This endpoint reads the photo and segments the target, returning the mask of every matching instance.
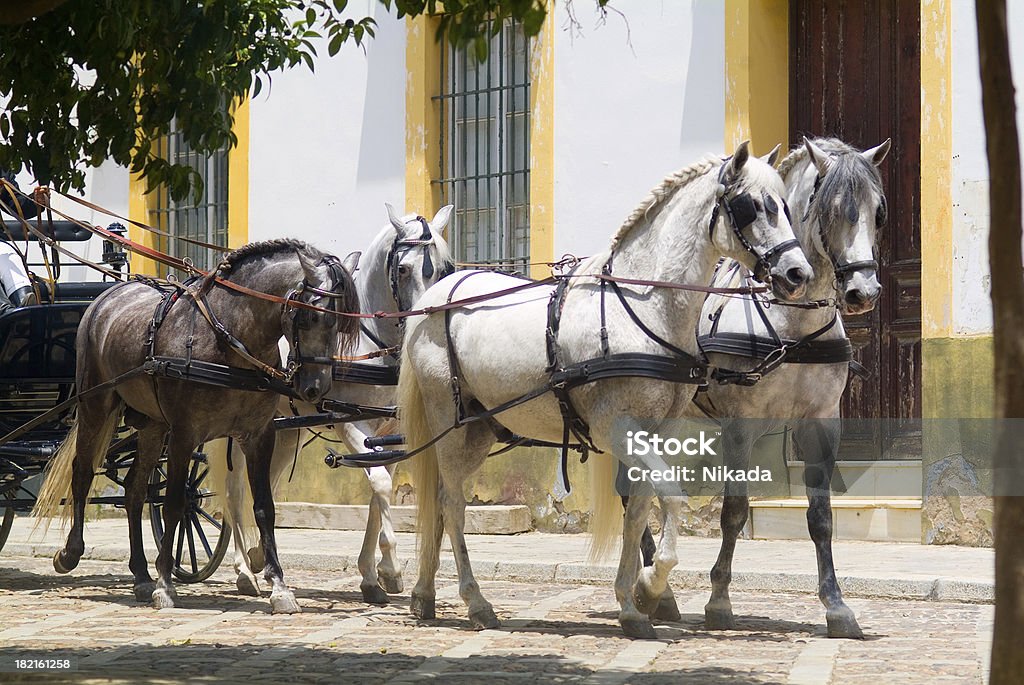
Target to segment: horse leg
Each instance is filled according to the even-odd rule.
[[[402,591],[402,581],[394,556],[395,535],[390,518],[390,500],[392,488],[391,474],[386,467],[377,466],[365,470],[372,492],[368,510],[367,524],[357,566],[362,576],[360,588],[365,602],[373,604],[385,604],[389,603],[388,592],[396,593]],[[379,565],[374,566],[378,542],[384,556]]]
[[[147,498],[149,481],[161,454],[167,427],[151,423],[138,431],[138,445],[136,455],[125,479],[125,506],[129,524],[130,554],[129,566],[134,578],[133,589],[136,600],[140,602],[150,602],[155,588],[155,584],[150,574],[143,544],[142,511]]]
[[[746,482],[726,482],[721,515],[722,540],[719,554],[710,574],[712,585],[711,598],[705,606],[705,627],[710,630],[730,630],[736,627],[729,592],[732,563],[737,540],[747,520],[749,500]],[[726,463],[735,468],[746,468],[751,447],[758,436],[747,436],[746,423],[723,429],[722,441]]]
[[[665,604],[664,611],[667,615],[674,613],[674,618],[665,620],[678,620],[679,613],[668,585],[668,575],[678,562],[676,548],[678,533],[678,524],[681,505],[679,497],[658,495],[660,505],[662,529],[661,541],[651,565],[646,565],[641,569],[634,591],[634,600],[638,608],[653,618]],[[644,529],[649,530],[649,526]]]
[[[633,494],[628,501],[623,524],[623,539],[620,560],[614,585],[616,598],[620,606],[619,622],[626,637],[645,639],[656,639],[656,634],[649,617],[646,612],[637,607],[634,597],[634,589],[638,580],[641,560],[638,551],[643,528],[646,523],[652,496]]]
[[[167,480],[163,512],[164,534],[161,540],[159,553],[156,562],[157,582],[151,597],[153,606],[158,609],[173,608],[178,600],[172,581],[172,572],[175,562],[173,551],[177,528],[181,521],[185,506],[185,486],[194,444],[188,436],[178,435],[172,428],[167,449]]]
[[[492,606],[483,596],[473,574],[465,539],[465,516],[466,502],[463,485],[466,479],[481,467],[494,440],[494,436],[489,427],[481,423],[473,423],[439,444],[437,452],[438,460],[439,493],[444,529],[448,533],[454,555],[459,578],[459,592],[468,609],[469,619],[476,630],[496,628],[500,625]]]
[[[225,525],[230,526],[234,551],[233,568],[236,574],[236,587],[240,595],[259,597],[260,593],[258,582],[251,567],[247,552],[253,539],[251,533],[254,526],[250,526],[244,506],[248,492],[245,454],[239,449],[233,449],[231,455],[231,469],[225,472]]]
[[[72,464],[71,495],[73,503],[72,514],[72,524],[64,547],[55,554],[52,565],[57,573],[67,573],[76,568],[85,550],[84,539],[85,510],[95,471],[108,446],[111,436],[120,416],[117,399],[112,393],[106,392],[80,405],[78,421],[75,430],[74,454]]]
[[[271,585],[271,607],[273,613],[297,613],[301,610],[292,592],[284,582],[283,573],[278,556],[274,531],[275,515],[271,482],[271,463],[275,449],[276,435],[272,425],[268,424],[262,430],[245,441],[242,446],[247,456],[247,469],[250,487],[253,497],[255,519],[260,533],[265,560],[264,577]]]
[[[681,617],[673,594],[670,587],[666,586],[658,605],[651,615],[652,619],[664,621],[679,621]],[[640,549],[643,567],[653,567],[657,546],[650,525],[646,524],[644,528],[640,543]],[[624,513],[628,506],[629,496],[625,495],[621,497]]]
[[[434,534],[432,545],[422,544],[419,556],[419,572],[417,581],[411,593],[410,602],[410,611],[413,615],[422,620],[433,620],[436,616],[436,610],[435,599],[436,595],[435,580],[439,564],[440,548],[444,533],[444,521],[441,507],[437,507],[435,521],[432,527]],[[418,498],[426,498],[429,493],[422,492],[417,494]],[[426,553],[429,548],[434,553]]]
[[[818,595],[826,610],[828,637],[863,639],[863,633],[852,610],[844,602],[836,576],[831,545],[832,535],[831,480],[840,439],[840,428],[838,419],[803,421],[794,429],[794,436],[805,462],[805,483],[809,504],[807,512],[808,529],[816,551],[818,574]]]

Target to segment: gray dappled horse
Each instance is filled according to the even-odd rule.
[[[770,271],[779,298],[801,297],[810,267],[797,246],[785,215],[755,208],[766,195],[781,205],[784,186],[774,168],[750,155],[744,142],[728,160],[710,156],[667,177],[626,220],[607,249],[581,263],[565,289],[557,344],[559,365],[600,358],[604,339],[611,354],[652,355],[688,363],[697,352],[695,329],[701,294],[676,288],[623,284],[603,307],[599,276],[614,269],[614,276],[692,285],[708,283],[719,255],[731,256],[759,272]],[[554,287],[537,286],[446,312],[410,318],[407,322],[399,387],[399,416],[409,450],[419,449],[448,429],[449,433],[411,459],[418,501],[419,578],[411,596],[411,611],[419,618],[435,617],[435,581],[442,537],[447,530],[457,563],[460,592],[475,628],[494,628],[499,622],[474,578],[464,535],[464,480],[479,469],[495,441],[499,424],[516,435],[561,443],[565,427],[555,395],[548,391],[495,416],[493,421],[476,420],[453,429],[457,396],[470,415],[494,408],[549,385],[548,306]],[[597,448],[609,453],[616,442],[615,420],[624,415],[664,418],[678,417],[691,400],[697,385],[618,376],[572,389],[570,398]],[[615,589],[620,605],[619,623],[628,636],[654,637],[653,626],[634,600],[634,593],[658,599],[666,587],[667,575],[676,562],[675,539],[679,501],[663,502],[663,534],[656,566],[638,580],[637,551],[653,493],[630,498],[626,530]],[[462,270],[427,290],[417,306],[443,305],[446,301],[487,295],[525,284],[522,279],[495,273]],[[611,454],[593,454],[590,461],[608,462],[606,520],[618,518]]]
[[[266,562],[265,576],[272,585],[271,605],[274,612],[299,612],[294,596],[284,582],[274,537],[274,508],[268,472],[276,438],[272,423],[280,399],[276,393],[228,388],[157,375],[139,374],[108,387],[103,385],[142,366],[150,356],[192,360],[264,372],[281,368],[278,340],[284,335],[296,353],[290,361],[292,388],[304,400],[315,401],[331,389],[333,361],[340,340],[354,340],[358,320],[287,304],[295,300],[337,312],[358,311],[358,301],[352,278],[338,260],[298,240],[284,239],[248,244],[228,254],[214,273],[183,290],[159,289],[149,282],[133,280],[105,291],[87,310],[78,329],[76,390],[91,395],[79,402],[76,422],[52,463],[34,513],[49,518],[61,510],[61,498],[73,497],[72,526],[65,547],[54,556],[54,569],[65,574],[76,567],[84,551],[83,522],[90,484],[123,414],[125,423],[138,429],[138,452],[125,483],[135,598],[161,608],[174,606],[177,597],[171,581],[175,530],[182,516],[189,460],[196,445],[228,435],[240,441],[249,456],[248,471]],[[163,516],[164,532],[156,565],[159,578],[154,586],[143,551],[141,520],[149,478],[166,444],[168,478]],[[274,301],[238,292],[213,277],[273,297]]]
[[[714,341],[756,337],[773,342],[766,321],[782,341],[789,341],[793,360],[800,350],[791,343],[813,335],[817,344],[834,345],[846,340],[840,314],[859,314],[872,310],[881,293],[875,251],[876,235],[886,220],[886,204],[878,169],[890,148],[890,140],[863,152],[835,139],[807,139],[778,166],[786,185],[786,199],[793,216],[793,228],[815,270],[806,292],[806,301],[822,303],[816,307],[782,306],[757,307],[750,298],[707,298],[700,320],[700,340],[715,349]],[[835,363],[783,363],[753,385],[709,383],[706,396],[698,395],[696,402],[723,424],[721,446],[728,466],[747,470],[753,444],[759,437],[792,421],[793,439],[804,461],[808,503],[807,524],[817,555],[819,596],[825,607],[829,637],[863,637],[854,614],[844,602],[836,577],[831,548],[832,521],[830,486],[841,434],[839,422],[840,401],[848,380],[849,364],[843,361]],[[713,629],[731,629],[736,625],[728,592],[736,540],[748,516],[748,494],[746,482],[727,482],[721,515],[722,548],[711,573],[712,595],[705,609],[706,626]],[[708,352],[711,366],[743,372],[755,369],[764,359],[744,356],[739,342],[740,353]],[[726,285],[737,272],[728,262],[719,270],[714,285]],[[690,409],[692,416],[705,416],[702,412]]]
[[[431,220],[415,215],[397,216],[390,205],[386,205],[390,219],[359,258],[359,268],[353,277],[363,313],[408,311],[427,288],[454,270],[448,246],[441,233],[449,221],[452,205],[443,206]],[[360,587],[365,602],[378,604],[388,603],[388,593],[402,593],[403,581],[396,555],[396,538],[390,512],[393,466],[378,466],[365,469],[372,492],[369,504],[367,525],[357,565],[362,576]],[[254,546],[253,523],[245,505],[248,493],[243,473],[244,455],[236,453],[232,471],[227,474],[226,520],[231,527],[235,545],[236,586],[241,594],[258,596],[259,590],[254,570],[258,571],[263,561],[259,548]],[[380,371],[397,370],[402,331],[401,318],[373,318],[363,320],[358,341],[351,351],[353,356],[380,355],[360,363],[380,367]],[[335,379],[328,399],[375,407],[393,406],[396,386],[349,382]],[[365,451],[364,440],[381,428],[382,419],[356,422],[345,422],[314,432],[324,438],[341,443],[349,454]],[[315,433],[305,429],[280,430],[271,466],[271,481],[275,486],[296,457],[301,442]],[[316,408],[306,403],[296,402],[281,409],[283,414],[315,412]],[[377,545],[381,550],[381,560],[375,565]]]

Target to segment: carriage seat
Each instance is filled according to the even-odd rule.
[[[60,241],[81,242],[88,241],[93,235],[90,231],[73,222],[65,220],[56,220],[52,222],[56,240]],[[20,222],[5,221],[4,226],[5,231],[0,231],[0,236],[4,239],[12,239],[16,241],[22,241],[26,239],[26,234],[28,240],[38,240],[35,234],[26,230]],[[42,221],[42,232],[48,235],[50,231],[49,222]]]

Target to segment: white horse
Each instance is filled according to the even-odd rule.
[[[890,148],[890,140],[863,152],[835,139],[806,140],[782,161],[779,170],[786,184],[786,198],[794,218],[793,227],[816,273],[807,286],[807,300],[820,306],[758,306],[751,298],[707,298],[700,320],[699,340],[713,366],[741,372],[716,374],[732,383],[711,383],[695,402],[706,413],[722,420],[722,448],[730,467],[747,470],[753,443],[763,435],[790,422],[794,440],[805,462],[808,529],[817,553],[819,597],[825,606],[829,637],[863,637],[853,612],[844,602],[836,577],[831,548],[832,522],[830,484],[840,438],[840,400],[847,383],[851,350],[839,315],[864,313],[873,309],[881,291],[874,252],[877,232],[885,220],[886,208],[878,167]],[[749,514],[746,482],[727,482],[721,515],[722,549],[711,572],[712,596],[705,609],[706,626],[712,629],[731,629],[736,626],[728,591],[736,540]],[[766,373],[751,387],[737,381],[763,363],[767,352],[779,347],[773,335],[788,345],[785,362]],[[719,270],[715,285],[726,285],[736,270],[728,263]],[[757,338],[764,353],[751,357],[750,340]],[[703,415],[691,408],[691,416]]]
[[[785,300],[801,296],[811,272],[783,213],[765,211],[767,198],[778,208],[785,188],[771,165],[750,155],[744,142],[730,159],[708,157],[667,177],[628,218],[606,250],[582,262],[565,288],[554,362],[555,370],[582,369],[578,362],[622,355],[668,359],[688,369],[697,369],[695,329],[702,294],[674,287],[611,283],[601,275],[684,284],[707,284],[719,254],[734,257],[766,278],[770,274],[776,294]],[[419,577],[411,596],[411,612],[423,620],[435,616],[435,580],[443,531],[449,534],[459,573],[459,588],[475,628],[497,627],[498,619],[474,579],[464,536],[464,480],[480,467],[503,427],[520,436],[561,443],[566,429],[556,396],[546,390],[551,380],[547,334],[553,287],[537,286],[475,304],[408,320],[399,385],[399,412],[408,448],[419,452],[412,461],[418,501]],[[595,447],[608,453],[621,438],[613,428],[617,418],[627,415],[659,418],[680,416],[694,394],[696,384],[619,376],[575,387],[568,396]],[[621,609],[619,620],[627,636],[654,637],[649,616],[634,603],[634,588],[641,600],[658,601],[667,586],[667,573],[676,564],[675,543],[679,502],[665,504],[661,546],[653,571],[637,581],[639,568],[637,550],[651,496],[631,497],[615,589]],[[527,282],[505,275],[477,271],[457,273],[428,290],[416,307],[444,305],[447,301],[492,294]],[[493,411],[535,389],[536,397],[486,420],[470,420],[453,429],[457,416]],[[591,455],[591,461],[613,462],[609,455]],[[615,467],[609,466],[609,490]]]
[[[452,205],[443,206],[430,221],[416,215],[397,217],[391,205],[387,205],[389,223],[383,227],[360,259],[360,267],[354,277],[361,311],[365,313],[405,311],[427,288],[454,270],[448,246],[441,233],[449,221]],[[365,469],[372,490],[366,530],[358,561],[363,598],[368,603],[387,604],[389,594],[403,592],[403,581],[396,555],[396,539],[390,513],[393,467],[379,466]],[[236,451],[233,457],[233,469],[227,473],[225,517],[234,537],[235,547],[234,567],[238,574],[236,584],[240,594],[258,596],[259,590],[255,574],[264,566],[253,527],[251,502],[246,484],[244,455]],[[402,330],[401,318],[373,318],[364,320],[353,356],[376,355],[360,364],[397,369]],[[342,376],[336,378],[327,399],[375,407],[394,406],[396,386],[349,382]],[[271,478],[275,486],[296,458],[300,445],[315,434],[306,429],[279,430],[271,468]],[[383,420],[370,420],[336,424],[316,432],[342,443],[348,453],[365,452],[364,439],[375,434]],[[285,415],[315,413],[316,406],[284,401],[279,412]],[[383,558],[374,565],[378,543]]]

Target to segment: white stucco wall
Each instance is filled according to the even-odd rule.
[[[988,192],[989,182],[984,125],[982,117],[977,38],[974,4],[971,0],[954,0],[952,7],[952,176],[953,224],[953,332],[957,335],[991,334],[992,318],[987,244],[989,213]],[[1009,2],[1008,7],[1012,65],[1016,84],[1024,83],[1024,14],[1024,2]],[[1018,93],[1017,104],[1018,130],[1024,132],[1024,103]],[[922,227],[922,239],[927,240],[927,227]]]
[[[350,1],[348,14],[355,17],[370,15],[378,20],[377,36],[366,44],[366,51],[347,43],[337,55],[329,58],[326,44],[319,44],[315,74],[301,66],[273,76],[272,85],[252,101],[250,115],[249,207],[249,241],[286,236],[299,237],[340,256],[364,248],[387,220],[384,202],[393,203],[400,212],[404,210],[405,132],[405,22],[388,16],[377,0]]]
[[[706,152],[722,152],[724,136],[724,4],[699,0],[655,2],[648,0],[622,0],[614,4],[627,18],[610,13],[605,26],[595,27],[589,6],[576,2],[576,12],[583,25],[582,35],[557,29],[554,60],[555,84],[555,257],[567,252],[583,256],[604,248],[625,216],[666,174],[699,159]],[[561,7],[551,19],[556,27],[563,26],[565,17]]]

